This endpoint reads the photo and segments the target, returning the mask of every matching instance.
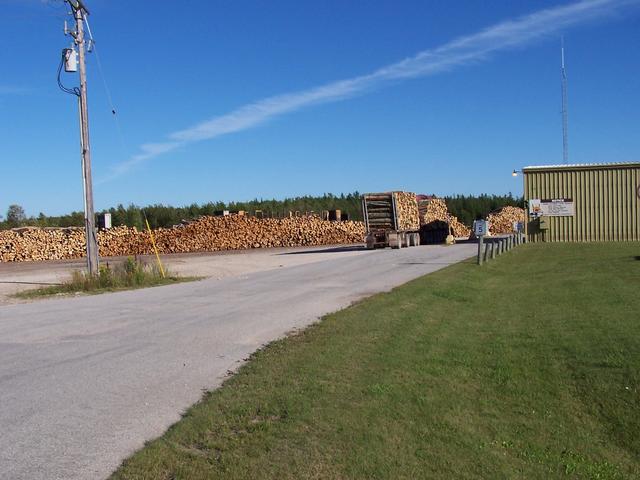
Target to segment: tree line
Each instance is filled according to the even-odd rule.
[[[449,211],[459,219],[465,225],[471,226],[474,220],[485,218],[488,214],[506,206],[511,206],[524,208],[524,201],[523,197],[515,197],[510,193],[506,195],[494,195],[482,194],[477,196],[469,195],[460,195],[445,197],[445,201]]]
[[[245,211],[251,215],[260,210],[265,217],[281,217],[288,216],[290,212],[308,213],[313,212],[319,214],[325,210],[340,210],[354,220],[362,220],[361,194],[356,191],[351,193],[336,195],[329,193],[319,196],[305,196],[275,200],[254,199],[246,202],[210,202],[179,207],[157,204],[142,207],[132,204],[126,207],[121,204],[98,213],[111,213],[113,226],[125,225],[130,227],[145,228],[145,216],[152,228],[168,227],[206,215],[214,215],[223,211]],[[508,195],[458,195],[444,197],[449,211],[465,224],[470,225],[475,219],[484,217],[489,213],[504,206],[523,206],[523,199],[514,197],[510,192]],[[13,204],[9,206],[5,219],[0,216],[0,228],[4,229],[25,226],[54,227],[79,227],[84,225],[84,212],[76,211],[60,216],[48,216],[42,213],[35,217],[27,217],[22,206]]]

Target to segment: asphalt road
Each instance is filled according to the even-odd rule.
[[[0,479],[98,479],[107,477],[121,461],[180,418],[181,412],[201,398],[202,390],[218,387],[228,371],[236,369],[247,356],[261,346],[295,329],[307,326],[322,315],[344,307],[365,296],[390,289],[412,279],[474,255],[475,244],[451,246],[423,246],[399,250],[359,251],[347,256],[333,256],[329,250],[325,259],[300,265],[164,287],[95,296],[38,301],[33,303],[0,306]],[[282,253],[282,255],[307,255],[309,250]]]

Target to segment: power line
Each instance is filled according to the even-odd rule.
[[[86,15],[84,19],[90,39],[89,50],[90,52],[95,53],[96,63],[98,68],[98,72],[101,79],[107,100],[117,129],[122,150],[125,157],[128,153],[128,150],[124,136],[122,126],[119,119],[119,114],[116,109],[113,100],[112,94],[105,77],[101,59],[98,49],[89,24],[88,18]]]

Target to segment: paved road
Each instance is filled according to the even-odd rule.
[[[180,413],[201,398],[202,390],[218,387],[227,371],[236,369],[244,358],[264,344],[296,328],[307,326],[323,314],[345,307],[357,299],[390,288],[473,255],[476,245],[424,246],[400,250],[364,251],[339,258],[327,253],[327,260],[231,277],[106,295],[0,306],[0,479],[99,479],[108,476],[123,459],[180,418]],[[283,255],[306,255],[306,251],[283,253]]]

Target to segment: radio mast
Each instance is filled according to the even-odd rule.
[[[562,119],[563,141],[563,163],[568,164],[568,118],[567,105],[568,107],[567,98],[567,80],[565,66],[564,41],[564,37],[561,37],[561,78],[562,100]]]

